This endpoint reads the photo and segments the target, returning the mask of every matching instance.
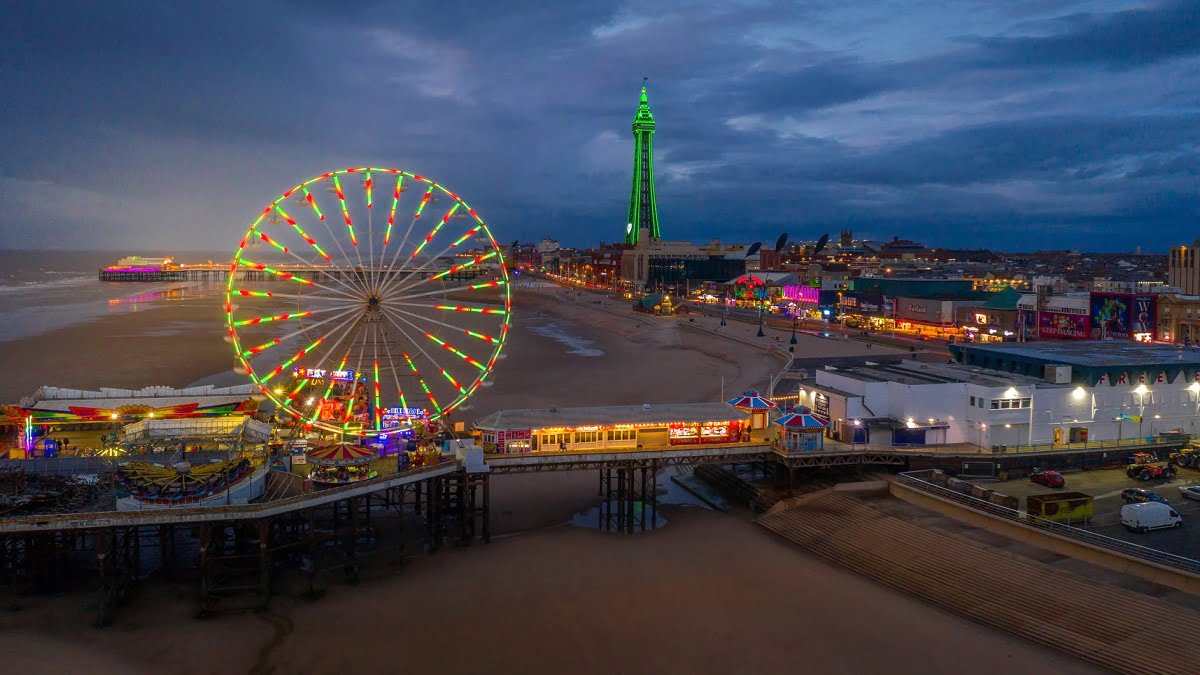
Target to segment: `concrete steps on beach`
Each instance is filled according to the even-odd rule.
[[[832,490],[790,508],[769,513],[756,520],[762,527],[822,557],[883,584],[959,614],[1119,672],[1195,674],[1200,669],[1200,614],[1151,597],[1094,581],[986,545],[967,538],[918,525],[887,514],[861,499]]]

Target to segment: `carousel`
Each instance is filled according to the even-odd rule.
[[[306,454],[307,462],[314,466],[309,476],[315,483],[326,485],[343,485],[378,477],[378,472],[372,469],[371,463],[379,456],[374,449],[362,446],[345,443],[337,443],[329,445],[319,446],[309,450]]]
[[[748,390],[740,396],[730,399],[727,403],[737,409],[750,415],[751,428],[757,430],[766,429],[770,412],[778,407],[776,403],[762,396],[755,390]]]
[[[828,427],[828,420],[811,412],[804,407],[799,410],[789,412],[774,420],[773,424],[780,426],[780,441],[789,456],[795,453],[818,451],[823,449],[824,430]]]
[[[266,466],[255,467],[248,459],[240,459],[195,465],[185,460],[168,466],[145,462],[131,462],[120,465],[115,472],[118,510],[127,511],[181,507],[199,507],[246,503],[261,496],[265,486]]]

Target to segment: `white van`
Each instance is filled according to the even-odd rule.
[[[1143,533],[1154,529],[1175,528],[1182,527],[1183,523],[1181,516],[1169,505],[1158,502],[1144,502],[1124,505],[1121,509],[1121,523],[1129,530]]]

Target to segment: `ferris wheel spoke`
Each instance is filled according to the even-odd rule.
[[[461,202],[455,201],[447,213],[441,218],[424,238],[414,248],[411,254],[402,263],[400,270],[397,270],[390,284],[384,289],[387,291],[394,288],[401,274],[407,267],[408,263],[414,260],[421,254],[424,249],[437,235],[440,231],[450,220],[461,205]],[[399,283],[402,285],[408,281],[416,272],[412,272]],[[435,259],[444,253],[444,252],[433,258]]]
[[[362,298],[362,288],[351,284],[344,280],[340,274],[330,274],[323,270],[317,270],[311,273],[324,281],[326,279],[338,283],[344,290],[339,293],[345,297],[356,298]],[[309,265],[309,261],[289,250],[283,251],[294,258],[301,264],[306,266]],[[314,281],[312,285],[338,294],[338,290],[318,282]],[[337,271],[346,273],[352,278],[357,278],[357,273],[351,269],[343,269],[339,267]]]
[[[400,329],[407,339],[414,344],[417,348],[438,370],[441,375],[457,390],[460,395],[464,395],[467,393],[465,388],[458,382],[448,370],[443,367],[430,353],[425,350],[420,341],[414,340],[396,323],[394,318],[390,316],[388,318]],[[417,329],[418,332],[427,335],[423,330]],[[400,319],[406,323],[410,323],[405,320]]]
[[[337,308],[323,308],[325,309],[307,310],[276,315],[268,315],[239,320],[233,320],[231,324],[235,327],[241,327],[304,318],[316,314],[337,311]]]
[[[290,272],[286,272],[267,265],[242,258],[237,260],[237,264],[255,271],[261,271],[284,280],[292,281],[307,286],[320,288],[331,293],[342,295],[351,298],[358,299],[358,297],[351,294],[314,281]]]
[[[455,291],[459,291],[480,290],[490,288],[495,288],[507,285],[507,282],[502,280],[491,280],[493,281],[479,283],[452,289],[440,289],[417,293],[403,293],[403,289],[394,292],[386,299],[407,300],[442,295]]]
[[[319,255],[328,262],[332,262],[332,258],[317,244],[315,240],[302,229],[295,219],[288,215],[277,203],[274,208],[278,215],[286,221],[300,237],[304,239]],[[288,252],[287,248],[283,248],[284,252]]]
[[[242,357],[249,358],[281,343],[290,339],[309,332],[318,327],[346,317],[355,312],[362,311],[355,308],[351,308],[331,317],[326,318],[309,326],[304,327],[280,337],[271,340],[256,347],[250,348],[241,352]]]
[[[432,196],[435,186],[431,183],[423,195],[399,245],[393,254],[391,259],[386,267],[386,272],[389,280],[399,276],[401,270],[395,270],[395,265],[401,253],[407,244],[417,221],[420,217],[425,207],[429,202]],[[409,261],[405,260],[401,269]],[[385,288],[390,284],[385,283]]]
[[[485,314],[504,315],[508,313],[506,309],[499,309],[467,305],[435,304],[393,302],[389,306],[420,307],[444,311],[448,311]]]
[[[385,331],[383,343],[385,354],[389,368],[392,372],[397,391],[398,399],[402,407],[405,411],[406,420],[411,424],[411,418],[407,412],[409,408],[403,388],[400,381],[398,370],[396,367],[395,362],[390,352],[389,342]]]
[[[316,421],[319,417],[324,405],[332,391],[336,381],[331,376],[327,385],[319,401],[315,404],[310,423]],[[334,354],[336,350],[346,338],[352,335],[356,336],[361,329],[361,324],[360,322],[353,325],[326,354],[326,358]],[[335,370],[339,371],[343,370],[353,348],[353,338],[351,338],[350,344],[346,346],[346,350],[339,364]],[[325,362],[324,358],[318,361],[318,368]]]
[[[305,198],[320,221],[329,237],[338,249],[346,265],[352,268],[353,266],[349,256],[342,245],[340,238],[334,234],[329,222],[321,211],[315,199],[305,185],[302,189]],[[357,281],[357,275],[351,277]],[[328,174],[321,177],[323,178],[328,177]],[[359,288],[360,291],[366,291],[362,288]]]
[[[365,327],[360,332],[363,337],[363,341],[359,351],[359,356],[354,369],[355,378],[351,386],[349,400],[345,408],[343,415],[343,423],[342,430],[345,431],[348,427],[350,419],[353,413],[354,405],[357,399],[358,379],[361,373],[361,369],[366,349],[366,332]]]
[[[373,324],[373,331],[374,338],[372,342],[373,346],[373,373],[374,417],[374,428],[377,432],[381,430],[381,395],[380,388],[378,347],[379,343],[378,334],[379,329],[378,324]]]
[[[269,372],[260,379],[260,382],[264,384],[288,368],[297,361],[316,348],[325,340],[324,335],[307,346],[298,351],[291,357]]]
[[[454,265],[435,274],[430,275],[411,284],[407,283],[416,273],[429,268],[424,267],[412,270],[394,291],[400,292],[418,286],[423,283],[433,282],[460,271],[477,265],[499,255],[498,251],[494,250],[488,253],[480,255],[468,261]],[[448,248],[433,259],[436,260],[450,250]]]
[[[395,215],[400,197],[401,192],[407,190],[403,186],[404,174],[397,174],[396,184],[393,193],[393,197],[383,241],[383,248],[381,251],[381,264],[386,254],[386,248],[390,242],[391,235],[395,219]]]
[[[418,381],[419,385],[432,405],[433,405],[439,416],[443,414],[443,408],[436,399],[427,383],[421,375],[410,355],[406,352],[402,354],[413,375]],[[435,367],[439,367],[433,359],[428,356],[419,342],[413,340],[404,329],[389,316],[385,311],[384,315],[410,344],[412,344],[426,356]]]
[[[457,332],[462,332],[469,336],[479,340],[495,344],[501,341],[496,338],[485,334],[468,330],[458,326],[431,318],[423,315],[399,309],[393,306],[389,306],[389,311],[416,319],[424,321],[451,329]],[[502,336],[507,329],[502,327]]]

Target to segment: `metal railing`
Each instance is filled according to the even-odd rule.
[[[898,475],[898,483],[998,517],[1041,529],[1078,542],[1192,574],[1200,575],[1200,560],[1179,556],[1103,535],[1084,529],[1049,520],[1020,511],[1001,506],[933,483],[923,479],[932,475],[933,470],[903,472]]]

